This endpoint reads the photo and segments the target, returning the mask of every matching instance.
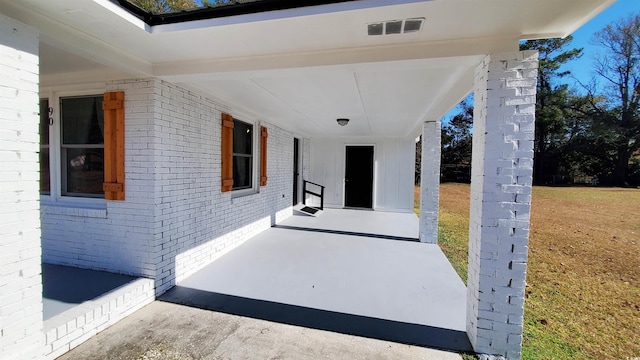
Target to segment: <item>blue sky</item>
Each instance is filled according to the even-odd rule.
[[[640,14],[640,0],[617,0],[616,2],[597,16],[574,32],[572,41],[569,48],[583,48],[583,54],[581,58],[569,62],[562,70],[567,70],[571,71],[571,75],[562,79],[561,82],[568,84],[572,87],[581,88],[576,79],[585,84],[589,84],[594,76],[593,68],[594,60],[594,56],[598,53],[599,48],[591,43],[594,34],[610,23],[631,14]],[[458,114],[460,110],[457,105],[443,117],[442,121],[448,122],[450,118]]]
[[[565,68],[571,71],[573,76],[584,83],[589,83],[593,76],[593,70],[594,56],[598,51],[598,47],[591,44],[593,34],[604,28],[608,24],[620,18],[628,16],[630,14],[636,14],[640,13],[640,0],[618,0],[618,1],[587,23],[573,33],[574,39],[571,44],[574,48],[584,48],[582,58],[570,62]],[[574,85],[575,79],[567,78],[563,81],[570,85]]]

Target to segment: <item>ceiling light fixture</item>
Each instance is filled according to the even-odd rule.
[[[348,124],[349,120],[350,119],[344,118],[339,118],[338,117],[337,122],[340,126],[346,126]]]

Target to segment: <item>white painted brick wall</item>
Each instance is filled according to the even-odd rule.
[[[440,174],[441,152],[441,125],[439,121],[433,121],[423,123],[422,140],[421,165],[421,182],[420,205],[420,232],[419,236],[421,242],[437,244],[438,238],[438,219]]]
[[[46,205],[42,205],[42,232],[43,260],[48,263],[66,265],[147,277],[155,277],[155,267],[153,253],[153,233],[155,205],[154,199],[154,158],[159,155],[152,146],[157,126],[154,122],[155,96],[155,80],[128,80],[107,84],[107,91],[125,90],[125,201],[106,201],[106,209],[92,209]]]
[[[158,264],[157,293],[161,294],[177,282],[193,273],[242,242],[292,214],[293,134],[264,122],[259,125],[268,127],[268,184],[255,194],[233,198],[232,192],[221,193],[221,172],[220,168],[221,140],[221,111],[233,113],[233,109],[221,106],[212,101],[165,82],[157,82],[157,100],[161,108],[155,122],[160,125],[155,146],[161,155],[155,160],[156,174],[156,208],[155,257]],[[255,154],[254,161],[259,161],[259,154]]]
[[[234,198],[231,193],[220,193],[221,111],[233,113],[232,109],[172,84],[155,79],[112,81],[107,86],[108,91],[125,90],[125,201],[107,201],[107,210],[75,209],[52,207],[43,210],[43,241],[45,262],[55,263],[155,278],[157,295],[163,293],[182,279],[198,270],[230,249],[292,214],[293,134],[264,122],[259,125],[268,127],[268,185],[255,194]],[[259,153],[254,159],[259,162]]]
[[[42,354],[44,339],[43,333],[40,229],[39,212],[39,167],[38,163],[39,141],[39,99],[38,95],[39,77],[38,34],[36,30],[19,22],[0,14],[0,359],[22,359],[39,358]]]
[[[45,353],[45,359],[54,359],[74,348],[96,334],[155,300],[154,280],[141,278],[133,281],[98,298],[84,303],[45,321],[44,332],[46,336]]]
[[[475,350],[480,353],[503,356],[510,359],[519,359],[521,354],[524,293],[527,260],[532,176],[536,80],[537,76],[537,51],[525,51],[515,53],[490,55],[477,67],[475,82],[474,132],[473,142],[468,282],[467,333]]]

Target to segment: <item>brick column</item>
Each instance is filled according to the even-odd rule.
[[[39,198],[39,104],[38,32],[19,22],[0,14],[0,298],[0,359],[28,359],[41,357],[44,349],[42,306],[41,254]]]
[[[512,53],[491,55],[486,57],[476,70],[471,193],[467,317],[467,333],[476,352],[518,359],[521,353],[526,269],[527,264],[530,209],[532,181],[535,100],[538,59],[535,50]]]
[[[421,167],[420,209],[419,230],[419,237],[421,242],[437,244],[438,238],[438,217],[441,152],[441,125],[439,121],[428,121],[423,124],[422,138]]]

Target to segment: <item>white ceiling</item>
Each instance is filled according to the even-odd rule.
[[[20,1],[0,0],[0,12],[37,27],[41,32],[41,82],[50,84],[122,76],[157,76],[223,101],[240,113],[275,123],[306,136],[415,136],[422,121],[438,119],[471,90],[474,68],[486,53],[517,50],[519,39],[566,36],[608,6],[614,0],[364,0],[332,5],[161,26],[151,28],[107,0],[24,0]],[[423,16],[425,21],[422,31],[410,34],[377,36],[367,36],[367,23]],[[339,127],[334,120],[340,116],[352,119],[347,127]]]

